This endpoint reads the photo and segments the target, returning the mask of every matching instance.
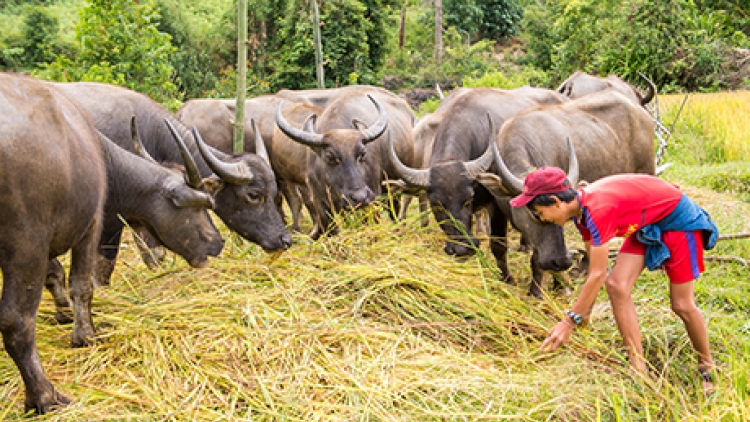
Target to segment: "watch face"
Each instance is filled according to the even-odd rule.
[[[582,315],[577,314],[572,312],[573,311],[569,311],[568,314],[568,315],[573,321],[576,325],[582,324],[581,323],[583,319]]]

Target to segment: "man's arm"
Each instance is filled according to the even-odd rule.
[[[579,295],[572,308],[572,312],[582,315],[588,315],[590,312],[600,291],[606,280],[608,268],[608,256],[609,252],[608,244],[597,246],[590,246],[587,242],[587,251],[589,255],[589,264],[588,275]],[[576,325],[572,321],[566,314],[560,322],[555,325],[543,343],[541,349],[544,351],[553,351],[566,342]]]

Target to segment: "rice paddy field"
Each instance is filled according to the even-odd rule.
[[[519,285],[501,283],[485,236],[476,256],[460,260],[443,254],[444,238],[434,219],[424,228],[415,204],[405,221],[394,222],[376,208],[340,218],[341,234],[314,242],[299,233],[291,250],[271,255],[222,229],[227,241],[224,251],[204,269],[192,269],[180,258],[170,253],[160,269],[150,271],[140,259],[132,237],[126,235],[111,286],[96,290],[93,308],[99,339],[94,347],[70,349],[71,327],[55,323],[52,297],[45,291],[37,320],[37,341],[42,362],[55,387],[74,401],[70,406],[33,419],[43,421],[681,421],[750,421],[750,266],[750,238],[721,240],[708,255],[707,270],[696,283],[696,298],[707,320],[711,344],[718,366],[715,394],[708,398],[701,391],[695,358],[681,321],[670,311],[666,275],[645,271],[633,291],[650,369],[649,374],[631,372],[605,293],[601,292],[588,328],[576,330],[570,342],[551,354],[538,350],[546,334],[570,306],[584,279],[571,277],[573,296],[551,291],[543,300],[528,298],[529,254],[518,250],[518,235],[512,232],[510,260]],[[730,151],[742,151],[747,162],[749,143],[745,122],[750,115],[750,98],[741,92],[742,113],[718,118],[717,113],[733,113],[735,107],[717,108],[729,100],[709,94],[691,95],[676,120],[682,97],[659,97],[666,126],[676,122],[665,159],[676,164],[664,174],[710,213],[724,234],[750,233],[750,204],[742,193],[743,175],[750,172],[741,155],[729,162]],[[24,385],[12,360],[0,349],[0,420],[23,420]],[[700,142],[732,144],[721,160],[707,158]],[[724,138],[709,138],[714,123],[726,128]],[[574,249],[583,245],[569,226],[569,246]],[[727,183],[716,186],[704,180],[714,175]],[[717,103],[694,110],[703,101]]]

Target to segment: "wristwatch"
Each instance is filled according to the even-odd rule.
[[[579,314],[575,313],[571,310],[567,311],[567,316],[571,318],[571,320],[578,326],[579,324],[580,326],[583,321],[583,316]]]

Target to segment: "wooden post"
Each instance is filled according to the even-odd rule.
[[[239,153],[244,152],[244,112],[246,93],[247,55],[247,0],[238,0],[238,23],[237,46],[238,51],[237,68],[237,79],[236,84],[237,88],[236,111],[234,125],[234,136],[233,149],[234,153]]]
[[[316,61],[316,71],[318,88],[323,89],[325,88],[324,72],[322,54],[322,44],[321,37],[319,12],[317,2],[317,0],[312,0],[313,18],[313,27]]]

